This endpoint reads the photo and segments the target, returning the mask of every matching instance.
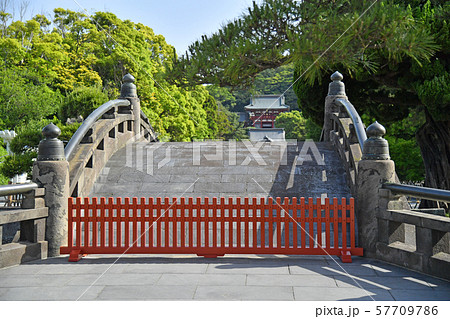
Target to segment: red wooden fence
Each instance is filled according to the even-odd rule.
[[[343,197],[340,204],[335,197],[331,203],[327,197],[323,204],[319,197],[314,201],[311,197],[307,201],[303,198],[282,199],[232,198],[203,198],[177,198],[156,198],[126,199],[102,198],[98,202],[97,198],[69,198],[68,246],[60,249],[62,254],[71,254],[69,261],[78,261],[81,254],[142,254],[158,253],[165,254],[184,253],[208,257],[222,256],[226,254],[270,254],[339,255],[344,262],[351,262],[351,255],[361,256],[363,251],[355,246],[355,232],[354,199],[350,198],[349,203]]]

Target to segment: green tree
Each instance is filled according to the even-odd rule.
[[[61,94],[51,89],[45,79],[29,69],[14,67],[11,66],[6,69],[0,67],[0,111],[2,123],[1,129],[14,129],[15,126],[23,124],[35,119],[42,119],[51,116],[56,113],[61,100]]]
[[[4,163],[5,156],[9,155],[8,154],[5,148],[6,147],[0,146],[0,185],[4,185],[8,184],[9,180],[9,178],[3,174],[1,172],[1,168],[3,161]]]
[[[288,112],[285,112],[278,115],[275,121],[275,127],[280,128],[285,128],[285,135],[286,139],[290,139],[305,140],[307,135],[306,128],[306,120],[299,111],[292,111]]]
[[[295,110],[299,108],[299,106],[297,103],[297,96],[292,88],[294,71],[294,64],[287,64],[274,69],[268,69],[261,72],[256,76],[253,87],[255,91],[255,94],[272,94],[279,95],[284,94],[285,98],[285,104],[290,106],[291,110]]]
[[[250,8],[248,13],[225,26],[211,37],[205,37],[189,47],[189,52],[178,61],[173,70],[180,80],[195,83],[214,83],[226,86],[236,86],[250,82],[262,70],[279,66],[291,61],[295,64],[294,79],[299,79],[294,86],[304,116],[312,119],[320,125],[323,120],[323,104],[329,81],[329,75],[338,69],[344,74],[349,98],[358,108],[359,112],[373,117],[387,125],[406,118],[410,112],[424,113],[424,121],[416,133],[417,143],[420,147],[425,168],[427,186],[450,190],[450,158],[449,79],[449,34],[448,21],[450,5],[447,1],[416,0],[412,1],[395,0],[365,1],[350,0],[304,1],[282,0],[267,0]]]
[[[415,7],[408,6],[402,1],[395,1],[387,11],[388,3],[382,2],[374,7],[355,24],[355,31],[350,33],[338,46],[325,55],[311,68],[307,71],[308,63],[305,50],[302,56],[299,52],[296,68],[296,77],[306,72],[295,88],[304,110],[319,122],[324,118],[317,106],[317,94],[326,92],[327,79],[332,70],[343,70],[350,100],[358,107],[360,112],[365,113],[387,125],[407,118],[410,113],[423,114],[421,123],[415,123],[417,144],[420,148],[426,173],[425,186],[446,189],[450,189],[450,148],[449,85],[445,79],[449,79],[449,32],[447,23],[450,5],[444,2],[418,1],[414,3]],[[329,30],[337,36],[348,22],[354,18],[354,13],[348,11],[337,14],[330,13],[327,19],[327,26],[343,26]],[[400,138],[391,139],[394,155],[400,151],[403,156],[417,157],[413,142],[409,140],[404,141]],[[308,39],[318,50],[325,49],[325,40],[321,46],[315,46],[321,42],[318,27],[311,26],[310,34],[312,39]],[[306,39],[299,39],[298,48],[307,44]],[[399,165],[400,169],[407,169],[408,165]],[[406,171],[402,171],[403,177],[409,178]],[[420,170],[420,166],[414,165],[415,171]],[[397,155],[401,163],[405,162]],[[412,148],[405,147],[405,142]]]
[[[61,106],[59,114],[59,118],[63,121],[69,118],[77,118],[79,115],[85,118],[96,109],[96,108],[105,103],[109,100],[108,96],[98,85],[93,87],[76,87],[73,91],[66,95]]]
[[[0,68],[2,79],[0,91],[0,110],[3,114],[0,123],[5,128],[12,128],[33,119],[37,120],[50,118],[58,112],[61,120],[81,114],[85,117],[97,106],[108,99],[113,99],[118,96],[121,78],[128,72],[135,76],[142,108],[150,119],[153,126],[160,134],[174,141],[189,141],[195,138],[217,138],[220,130],[211,120],[220,116],[219,111],[211,102],[209,93],[202,86],[182,87],[168,83],[165,79],[166,70],[171,69],[175,57],[174,48],[165,42],[164,36],[155,34],[151,28],[142,24],[119,20],[113,13],[96,12],[92,18],[83,13],[57,7],[51,20],[39,14],[29,21],[11,21],[11,15],[2,11],[0,21],[2,28],[0,39]]]

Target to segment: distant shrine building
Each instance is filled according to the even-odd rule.
[[[290,106],[285,105],[285,96],[283,95],[280,96],[276,95],[258,95],[250,97],[250,105],[245,106],[245,110],[247,122],[247,126],[258,128],[275,128],[275,118],[281,113],[290,111]]]

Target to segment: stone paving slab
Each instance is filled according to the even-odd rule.
[[[227,264],[215,264],[208,267],[207,273],[216,274],[272,274],[270,275],[277,274],[281,274],[288,275],[289,271],[288,266],[284,265],[262,264],[254,265],[256,264],[245,264],[241,265]]]
[[[51,289],[48,287],[19,287],[9,288],[0,298],[1,300],[18,301],[44,301],[48,300],[71,301],[77,300],[88,287],[84,286],[62,286],[60,287],[52,287]],[[85,294],[81,300],[92,300],[96,299],[99,293],[104,288],[99,286],[97,287],[91,287]]]
[[[422,290],[392,290],[391,293],[395,300],[423,301],[450,301],[450,295],[449,291],[430,291],[427,289]]]
[[[390,293],[391,292],[381,289],[370,289],[370,291],[366,291],[362,289],[358,288],[344,288],[316,287],[312,290],[311,287],[294,287],[295,300],[304,301],[374,301],[393,301],[395,300]]]
[[[226,274],[162,274],[157,283],[157,285],[171,285],[175,286],[182,285],[212,286],[243,286],[246,284],[247,276],[244,274],[232,274],[234,275]]]
[[[356,275],[351,278],[347,276],[335,276],[336,281],[338,287],[354,287],[358,285],[364,288],[369,288],[377,285],[381,288],[389,290],[394,289],[416,290],[416,289],[432,291],[432,287],[430,285],[427,281],[420,278],[408,277],[381,277],[377,276],[361,280]]]
[[[67,275],[43,274],[32,274],[34,275],[25,274],[17,275],[11,274],[9,275],[2,275],[0,282],[0,287],[4,288],[19,287],[46,287],[63,286],[67,284],[73,277],[72,275]],[[99,275],[92,275],[95,276]]]
[[[218,301],[227,300],[294,300],[292,287],[282,287],[266,286],[262,287],[250,286],[202,286],[198,287],[194,298],[196,300],[214,300]]]
[[[195,264],[183,263],[177,264],[165,263],[163,264],[143,264],[129,265],[125,271],[127,273],[144,274],[153,273],[162,274],[166,273],[191,274],[200,274],[205,273],[208,266],[208,264]]]
[[[345,264],[335,265],[329,265],[323,266],[311,265],[309,266],[301,265],[297,264],[290,264],[289,269],[291,274],[310,275],[318,274],[332,276],[342,275],[346,275],[346,273],[359,276],[376,276],[376,272],[370,268],[364,267],[360,265],[357,266]]]
[[[105,273],[103,276],[99,277],[99,275],[80,275],[72,276],[66,285],[80,285],[87,286],[91,285],[102,286],[117,286],[121,285],[126,286],[138,286],[145,285],[150,286],[155,284],[159,280],[162,275],[160,274],[154,274],[142,273],[136,274],[124,273],[119,275],[110,273]]]
[[[99,295],[95,300],[192,300],[197,286],[177,286],[174,290],[174,286],[105,286]]]
[[[129,255],[118,259],[119,255],[90,255],[75,263],[68,263],[67,256],[32,262],[0,270],[0,300],[197,300],[373,300],[450,300],[450,282],[408,270],[378,261],[359,257],[355,257],[352,264],[336,264],[339,258],[324,256],[232,255],[215,259],[209,259],[188,255]],[[341,266],[349,273],[349,277],[342,271]]]
[[[335,278],[318,275],[247,275],[247,286],[292,286],[315,287],[336,287],[336,283]]]

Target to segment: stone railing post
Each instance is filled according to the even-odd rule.
[[[323,141],[330,141],[330,133],[333,129],[331,118],[331,113],[340,113],[340,107],[334,102],[339,98],[343,99],[347,99],[345,91],[345,86],[343,82],[343,75],[337,71],[330,76],[332,81],[329,85],[329,90],[325,100],[324,122],[323,131]]]
[[[60,246],[67,246],[68,226],[68,208],[69,186],[69,164],[64,155],[64,143],[57,138],[62,132],[57,126],[52,123],[43,128],[42,132],[44,139],[39,143],[38,157],[33,166],[33,181],[45,188],[45,206],[48,207],[48,217],[46,223],[46,232],[45,237],[48,242],[48,256],[52,257],[60,255]]]
[[[140,133],[140,123],[141,117],[140,110],[141,112],[140,105],[140,100],[137,95],[136,85],[134,84],[135,78],[131,74],[127,74],[122,78],[123,83],[121,89],[120,99],[128,99],[131,104],[131,110],[134,116],[134,135],[137,137]]]
[[[388,142],[382,137],[386,132],[385,128],[377,122],[370,125],[366,130],[368,138],[364,143],[362,159],[358,164],[358,170],[356,179],[357,217],[359,236],[359,244],[364,250],[364,255],[368,257],[376,257],[376,244],[378,240],[378,223],[377,216],[379,211],[388,209],[389,202],[389,198],[386,198],[386,190],[381,188],[383,183],[388,182],[395,182],[395,163],[390,159]]]

